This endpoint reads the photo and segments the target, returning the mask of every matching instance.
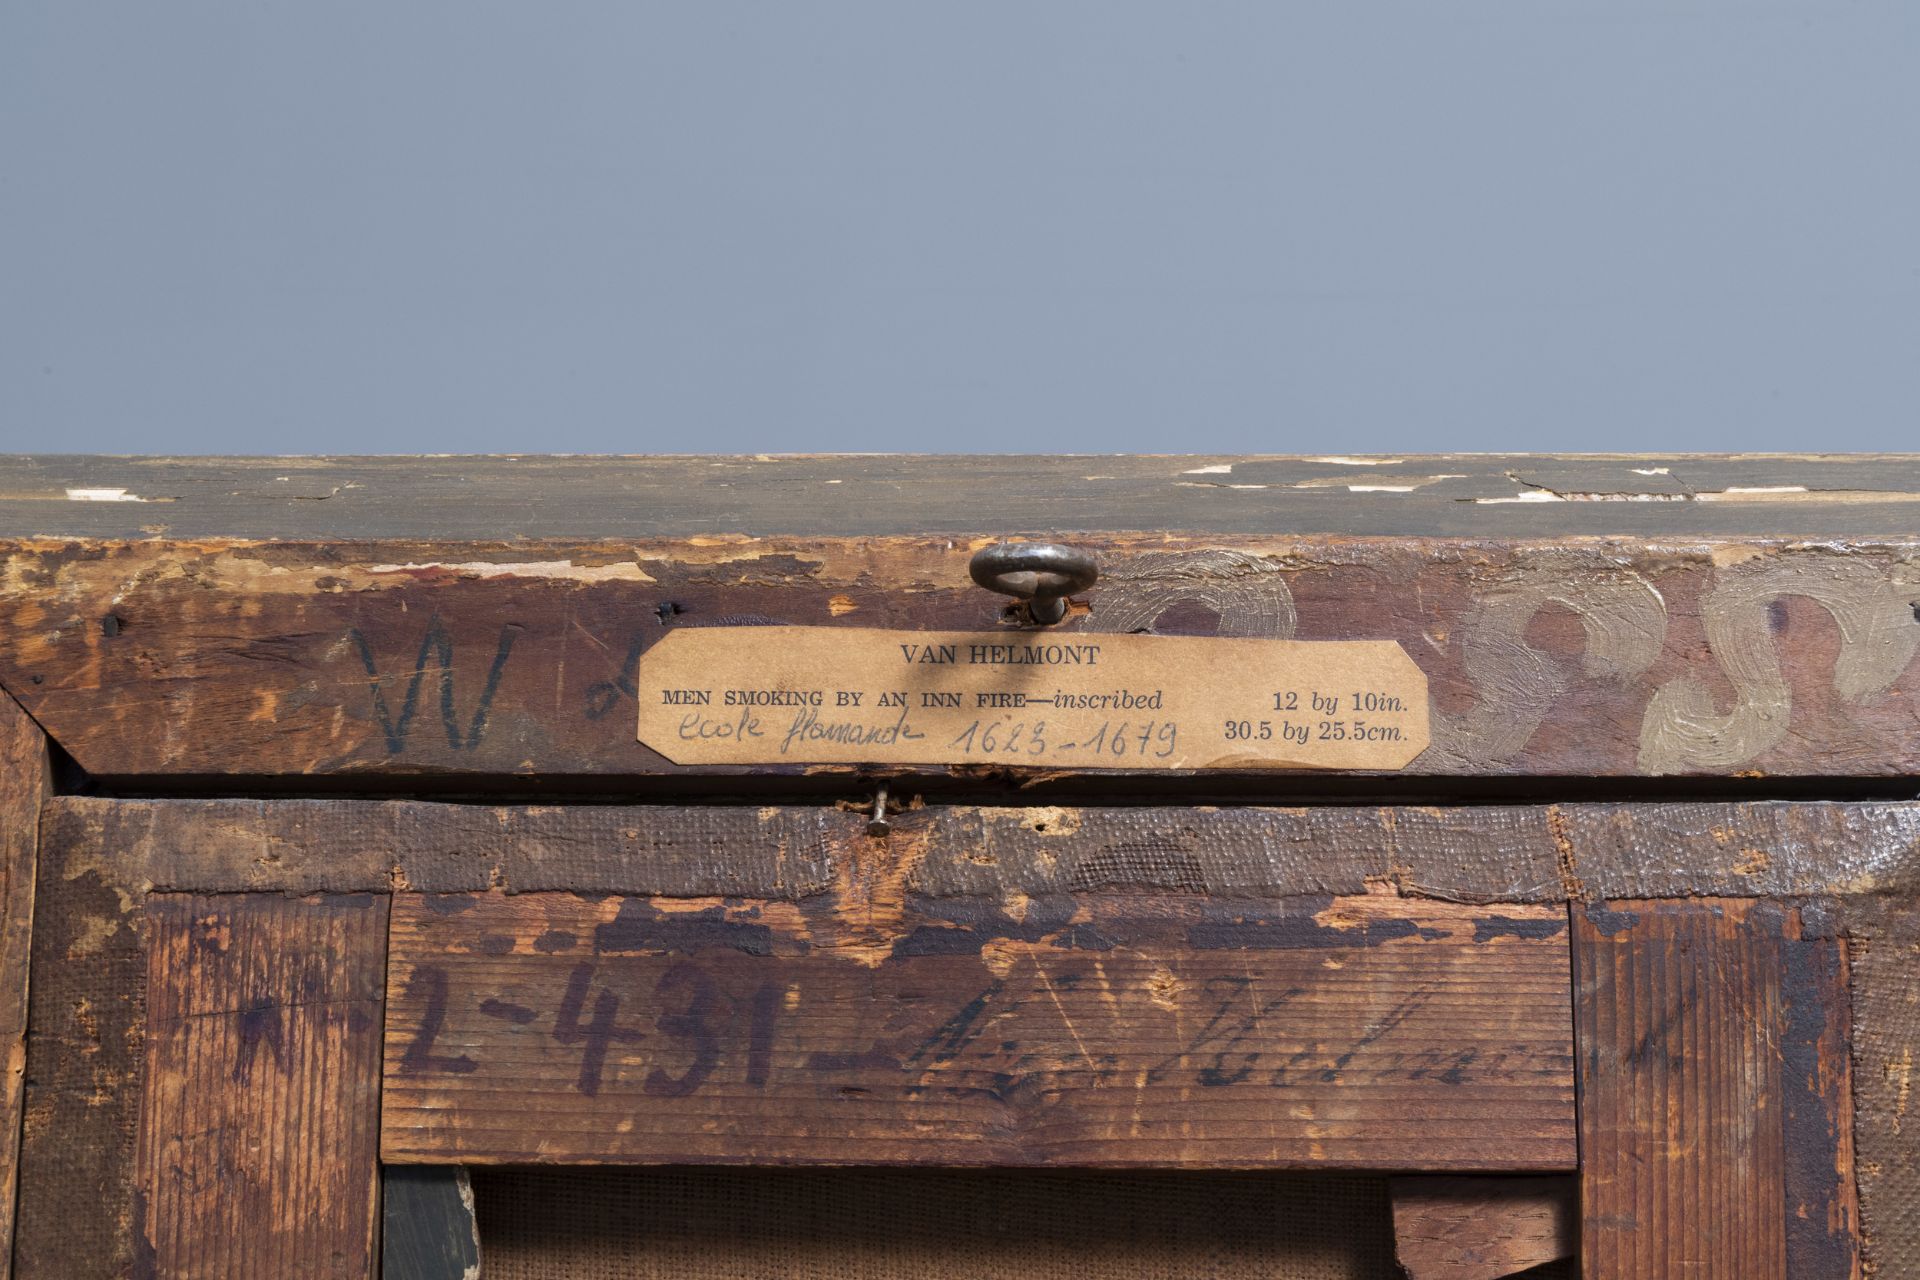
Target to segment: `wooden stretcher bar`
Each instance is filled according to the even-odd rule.
[[[406,848],[370,846],[354,802],[110,801],[55,797],[46,818],[42,897],[17,1257],[21,1274],[93,1274],[260,1232],[259,1253],[369,1240],[370,1200],[356,1193],[288,1198],[307,1162],[324,1157],[350,1189],[373,1177],[375,1116],[388,1162],[825,1161],[1540,1171],[1581,1167],[1573,1145],[1575,1066],[1625,1100],[1662,1085],[1639,1039],[1607,1051],[1606,993],[1571,976],[1634,937],[1615,925],[1670,908],[1755,938],[1740,968],[1708,970],[1731,991],[1719,1021],[1689,1027],[1687,1054],[1707,1062],[1793,1041],[1826,1075],[1783,1108],[1787,1076],[1731,1070],[1693,1084],[1724,1114],[1771,1123],[1775,1187],[1746,1207],[1811,1249],[1800,1206],[1831,1207],[1835,1256],[1851,1242],[1852,1135],[1842,959],[1852,900],[1836,895],[1786,915],[1758,899],[1576,907],[1571,935],[1559,877],[1524,902],[1457,903],[1376,881],[1374,893],[1302,897],[1302,877],[1338,878],[1364,848],[1421,858],[1464,845],[1526,841],[1646,850],[1700,817],[1683,807],[1584,806],[1530,829],[1511,810],[1461,811],[1437,829],[1406,808],[1320,812],[1315,843],[1269,885],[1230,898],[1138,881],[1139,862],[1096,858],[1083,838],[1116,814],[1053,810],[1053,861],[1081,867],[1076,891],[1058,892],[1037,856],[970,883],[955,875],[983,851],[980,822],[934,810],[885,839],[867,836],[859,813],[627,808],[423,812]],[[258,1210],[239,1223],[153,1163],[188,1103],[262,1139]],[[1905,831],[1907,806],[1733,806],[1696,838],[1789,857],[1796,833]],[[492,848],[465,843],[473,822],[502,829],[521,856],[511,875],[576,875],[582,887],[505,892]],[[765,867],[757,893],[660,879],[698,849],[735,868]],[[1272,833],[1271,817],[1251,810],[1220,813],[1215,830]],[[808,831],[817,876],[766,835]],[[181,949],[217,942],[222,969],[184,964]],[[407,886],[408,867],[439,867],[434,893]],[[1588,1182],[1587,1207],[1640,1184]],[[1648,1117],[1621,1101],[1614,1141]],[[104,1260],[96,1271],[73,1271],[76,1240]],[[1050,843],[1029,827],[990,847]],[[207,1017],[154,1016],[196,1000]],[[1627,874],[1595,858],[1596,885]],[[286,1121],[326,1109],[326,1130]],[[180,1150],[177,1169],[221,1154]],[[1686,1248],[1684,1214],[1662,1225]],[[325,952],[324,982],[299,966]]]

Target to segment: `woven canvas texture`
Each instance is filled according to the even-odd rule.
[[[1220,1173],[707,1169],[475,1171],[486,1280],[877,1280],[937,1276],[942,1280],[1207,1280],[1398,1280],[1385,1179],[1357,1176]],[[1543,1268],[1540,1279],[1570,1272]]]

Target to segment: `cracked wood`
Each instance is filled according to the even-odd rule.
[[[383,1159],[403,1163],[640,1162],[1487,1169],[1569,1169],[1574,1162],[1566,924],[1562,910],[1514,906],[1492,910],[1378,897],[1266,901],[1133,894],[1033,897],[1005,913],[965,902],[925,903],[878,934],[820,904],[606,897],[400,894],[394,900],[382,1137]]]

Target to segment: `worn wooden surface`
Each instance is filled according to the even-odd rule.
[[[481,1280],[481,1250],[474,1197],[468,1171],[458,1166],[388,1166],[382,1171],[383,1215],[380,1280]]]
[[[0,1082],[0,1280],[9,1280],[11,1268],[20,1139],[25,1086],[28,986],[40,811],[51,787],[45,735],[11,699],[0,693],[0,1052],[5,1053]]]
[[[1840,918],[1848,940],[1853,1024],[1856,1153],[1866,1261],[1870,1274],[1886,1280],[1911,1274],[1920,1256],[1920,1115],[1914,1100],[1916,1060],[1920,1058],[1920,895],[1848,899]]]
[[[84,770],[112,786],[386,786],[514,777],[522,788],[623,787],[741,789],[744,766],[674,767],[636,741],[635,666],[645,648],[675,627],[752,623],[994,631],[1007,623],[1001,599],[970,584],[965,568],[975,537],[886,539],[683,539],[679,541],[278,543],[43,540],[11,546],[0,563],[0,679]],[[1912,734],[1920,542],[1858,540],[1845,547],[1775,542],[1382,540],[1103,535],[1085,539],[1103,558],[1105,578],[1059,633],[1117,631],[1398,641],[1429,678],[1433,744],[1393,781],[1500,775],[1889,776],[1920,771],[1920,737]],[[859,770],[783,766],[751,770],[757,795],[845,785]],[[1036,775],[972,768],[896,771],[950,789]]]
[[[1916,895],[1920,808],[1909,804],[1683,804],[1301,809],[925,809],[901,815],[890,841],[865,839],[861,814],[830,809],[675,806],[522,807],[343,801],[116,801],[57,795],[47,804],[37,925],[20,1232],[23,1276],[110,1275],[130,1232],[131,1136],[136,1122],[146,968],[139,899],[150,890],[290,892],[549,890],[802,900],[824,894],[843,911],[894,910],[904,895],[998,901],[1011,895],[1156,889],[1234,896],[1364,892],[1369,880],[1407,894],[1488,902],[1595,897],[1842,895],[1847,935],[1874,937],[1856,980],[1857,1040],[1862,1052],[1862,1200],[1885,1275],[1913,1254],[1920,1165],[1904,1099],[1914,1049],[1910,915],[1896,908]],[[75,1256],[97,1261],[98,1271],[72,1271]]]
[[[1583,1274],[1590,1280],[1778,1280],[1859,1275],[1844,942],[1810,927],[1799,909],[1777,903],[1709,899],[1690,902],[1626,901],[1589,905],[1574,912],[1575,1023],[1579,1070]]]
[[[142,1212],[135,1276],[190,1280],[259,1276],[364,1279],[372,1272],[378,1185],[379,1053],[388,899],[374,894],[294,899],[282,895],[153,895],[146,903],[151,942],[147,980],[146,1064],[137,1151],[137,1193]]]
[[[1576,1178],[1570,1177],[1428,1176],[1395,1178],[1390,1186],[1397,1259],[1409,1280],[1495,1280],[1576,1255],[1579,1234]]]
[[[16,1280],[122,1280],[133,1268],[136,1230],[132,1148],[141,1093],[147,976],[146,926],[138,864],[99,842],[97,830],[71,832],[70,840],[43,829],[33,928],[26,1091],[14,1257]]]
[[[859,808],[689,805],[523,806],[344,800],[119,800],[57,795],[45,808],[48,842],[64,850],[91,849],[87,863],[140,888],[294,892],[546,890],[795,900],[837,888],[897,882],[928,897],[1001,897],[1128,886],[1227,896],[1361,893],[1385,883],[1410,896],[1479,902],[1552,902],[1593,897],[1920,895],[1920,805],[1911,802],[1570,804],[1454,807],[931,806],[894,814],[891,839],[872,841]]]
[[[104,538],[501,538],[750,535],[882,536],[900,534],[1098,530],[1517,536],[1764,534],[1808,537],[1910,533],[1920,501],[1920,461],[1912,455],[1447,455],[1377,456],[948,456],[364,457],[220,458],[0,455],[0,534]]]
[[[1052,895],[1002,903],[911,907],[889,922],[767,902],[496,894],[395,897],[382,1120],[383,1159],[417,1163],[860,1163],[1197,1167],[1570,1168],[1574,1162],[1565,913],[1546,907],[1475,908],[1374,897],[1272,901],[1199,900],[1179,895]]]

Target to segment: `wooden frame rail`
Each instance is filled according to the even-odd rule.
[[[43,806],[16,1275],[367,1275],[376,1246],[378,1172],[489,1162],[829,1161],[1470,1171],[1482,1176],[1404,1187],[1397,1201],[1413,1274],[1456,1280],[1558,1249],[1550,1187],[1529,1201],[1502,1173],[1577,1170],[1588,1277],[1853,1275],[1858,1268],[1854,1086],[1870,1113],[1881,1081],[1850,1078],[1849,958],[1888,954],[1904,916],[1882,894],[1850,895],[1807,850],[1847,838],[1851,866],[1903,885],[1920,811],[1909,804],[1636,806],[1436,810],[918,810],[878,840],[855,812],[739,808],[497,808],[362,801],[121,801],[53,796]],[[1863,1122],[1862,1190],[1901,1202],[1903,1137]],[[1716,861],[1769,896],[1678,899],[1673,883],[1714,883]],[[456,1224],[443,1177],[423,1173],[405,1183]],[[1498,1226],[1486,1240],[1461,1233],[1467,1220]]]
[[[1031,898],[1007,914],[947,902],[875,935],[859,920],[751,901],[408,894],[395,897],[381,1158],[420,1163],[870,1163],[1227,1168],[1573,1169],[1575,1161],[1567,926],[1564,910],[1524,906],[1484,908],[1376,897],[1224,901],[1134,895]]]

